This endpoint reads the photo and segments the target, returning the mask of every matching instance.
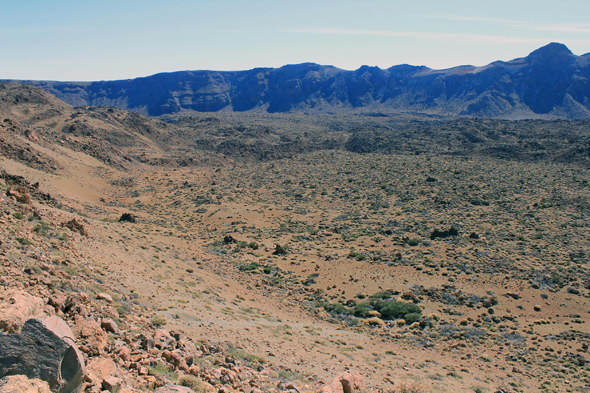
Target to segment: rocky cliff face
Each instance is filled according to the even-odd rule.
[[[390,112],[397,111],[416,112],[446,116],[466,116],[500,118],[562,118],[571,119],[590,118],[590,88],[588,84],[590,54],[576,57],[564,44],[552,43],[533,52],[526,57],[506,62],[498,61],[482,67],[462,66],[445,70],[434,70],[424,67],[400,65],[386,69],[364,66],[354,71],[346,71],[334,67],[308,63],[285,66],[277,69],[267,68],[230,72],[206,71],[186,71],[160,74],[129,80],[92,82],[88,83],[33,81],[26,82],[43,88],[68,103],[75,105],[108,105],[154,116],[189,110],[212,112],[222,110],[244,111],[259,110],[271,112],[310,111],[344,111],[362,109]]]

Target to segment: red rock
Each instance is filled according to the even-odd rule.
[[[119,356],[122,360],[126,361],[130,360],[130,349],[126,346],[121,346],[117,352]]]
[[[0,380],[0,392],[5,393],[51,393],[51,391],[47,383],[47,382],[34,378],[35,379],[30,379],[23,375],[14,375],[5,377]]]
[[[112,297],[109,294],[105,293],[98,293],[97,295],[97,299],[100,300],[104,300],[108,302],[108,303],[112,303],[113,301]]]
[[[167,361],[172,364],[177,368],[181,369],[182,370],[188,370],[188,367],[185,360],[180,352],[177,350],[173,351],[165,350],[162,353],[162,357]]]
[[[30,295],[23,291],[11,289],[6,291],[0,291],[0,329],[10,333],[18,333],[26,321],[31,318],[43,316],[45,302],[40,298]]]
[[[350,370],[338,375],[329,383],[321,387],[318,391],[318,393],[360,393],[364,387],[363,379],[359,372],[355,370]]]
[[[103,318],[101,322],[101,327],[107,332],[116,333],[120,332],[118,326],[114,320],[110,318]]]
[[[187,371],[188,374],[196,376],[199,376],[200,372],[201,371],[199,367],[195,365],[192,365]]]
[[[51,296],[50,295],[48,302],[48,304],[54,307],[56,312],[59,310],[63,311],[64,305],[65,307],[66,297],[62,294],[55,294]]]
[[[108,338],[105,332],[101,328],[96,321],[88,318],[84,318],[80,316],[76,316],[73,330],[75,335],[86,341],[86,345],[92,353],[99,354],[103,352],[108,343]]]
[[[108,376],[103,380],[102,384],[102,388],[110,392],[118,392],[122,386],[124,381],[120,379],[112,376]]]
[[[24,186],[19,186],[17,187],[11,187],[6,193],[6,195],[10,197],[14,197],[18,202],[25,204],[30,204],[31,202],[31,198],[27,190]]]

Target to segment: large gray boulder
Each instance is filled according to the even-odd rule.
[[[60,393],[76,393],[81,391],[84,374],[84,361],[82,355],[75,344],[72,332],[66,323],[60,317],[54,316],[42,319],[29,319],[24,325],[20,334],[0,334],[0,378],[10,375],[25,375],[30,378],[37,378],[47,382],[52,391]]]

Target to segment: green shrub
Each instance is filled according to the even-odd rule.
[[[395,301],[386,301],[382,303],[382,307],[378,310],[381,314],[384,320],[385,319],[405,318],[406,315],[411,314],[416,314],[420,315],[422,311],[419,306],[412,304],[403,303]]]
[[[12,214],[14,218],[19,219],[19,220],[24,218],[23,214],[19,212],[16,212]]]
[[[188,387],[197,393],[206,393],[207,389],[202,380],[197,377],[190,375],[184,375],[186,376],[182,376],[179,380],[179,385]]]
[[[302,283],[304,286],[308,286],[316,283],[317,281],[315,280],[319,277],[319,273],[313,273],[309,275]]]
[[[393,293],[389,291],[381,291],[383,292],[378,292],[373,295],[372,294],[372,298],[377,298],[382,299],[391,298],[393,295]]]
[[[420,314],[418,313],[409,313],[404,315],[404,320],[409,324],[413,323],[419,320],[420,318]]]
[[[366,303],[359,303],[351,310],[351,314],[357,317],[363,318],[369,316],[369,313],[371,310],[367,305]]]
[[[150,320],[151,324],[155,327],[160,327],[166,324],[167,322],[166,318],[165,317],[160,315],[156,315]]]
[[[160,362],[159,362],[153,366],[149,368],[150,374],[155,376],[158,377],[165,377],[173,381],[179,380],[178,379],[178,374],[172,371],[162,363]]]
[[[419,245],[420,243],[421,242],[417,239],[409,239],[407,242],[408,245],[414,247]]]
[[[242,271],[252,271],[256,270],[260,267],[259,263],[255,262],[251,262],[250,264],[244,265],[240,265],[239,270]]]

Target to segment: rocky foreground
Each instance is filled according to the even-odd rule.
[[[74,259],[80,257],[79,251],[67,244],[66,239],[76,236],[88,236],[83,223],[75,219],[59,223],[61,216],[56,210],[56,201],[23,178],[2,173],[0,185],[7,190],[0,200],[2,207],[0,218],[0,330],[0,392],[115,392],[119,393],[153,391],[161,393],[216,392],[242,392],[246,393],[283,392],[299,393],[314,390],[324,382],[310,377],[310,384],[291,382],[279,377],[274,367],[265,365],[265,360],[244,353],[241,349],[230,344],[192,338],[181,333],[164,329],[165,318],[148,312],[137,305],[130,308],[116,307],[112,295],[105,292],[80,292],[76,290],[84,284],[96,286],[96,281],[87,276],[75,274],[71,259],[51,257],[55,250]],[[318,389],[323,393],[358,392],[363,390],[363,378],[357,371],[351,370],[339,374]],[[20,245],[35,245],[21,249],[17,259],[10,240],[15,238]],[[60,237],[45,242],[47,232],[64,230]],[[134,294],[118,294],[114,296],[129,296],[132,300]]]

